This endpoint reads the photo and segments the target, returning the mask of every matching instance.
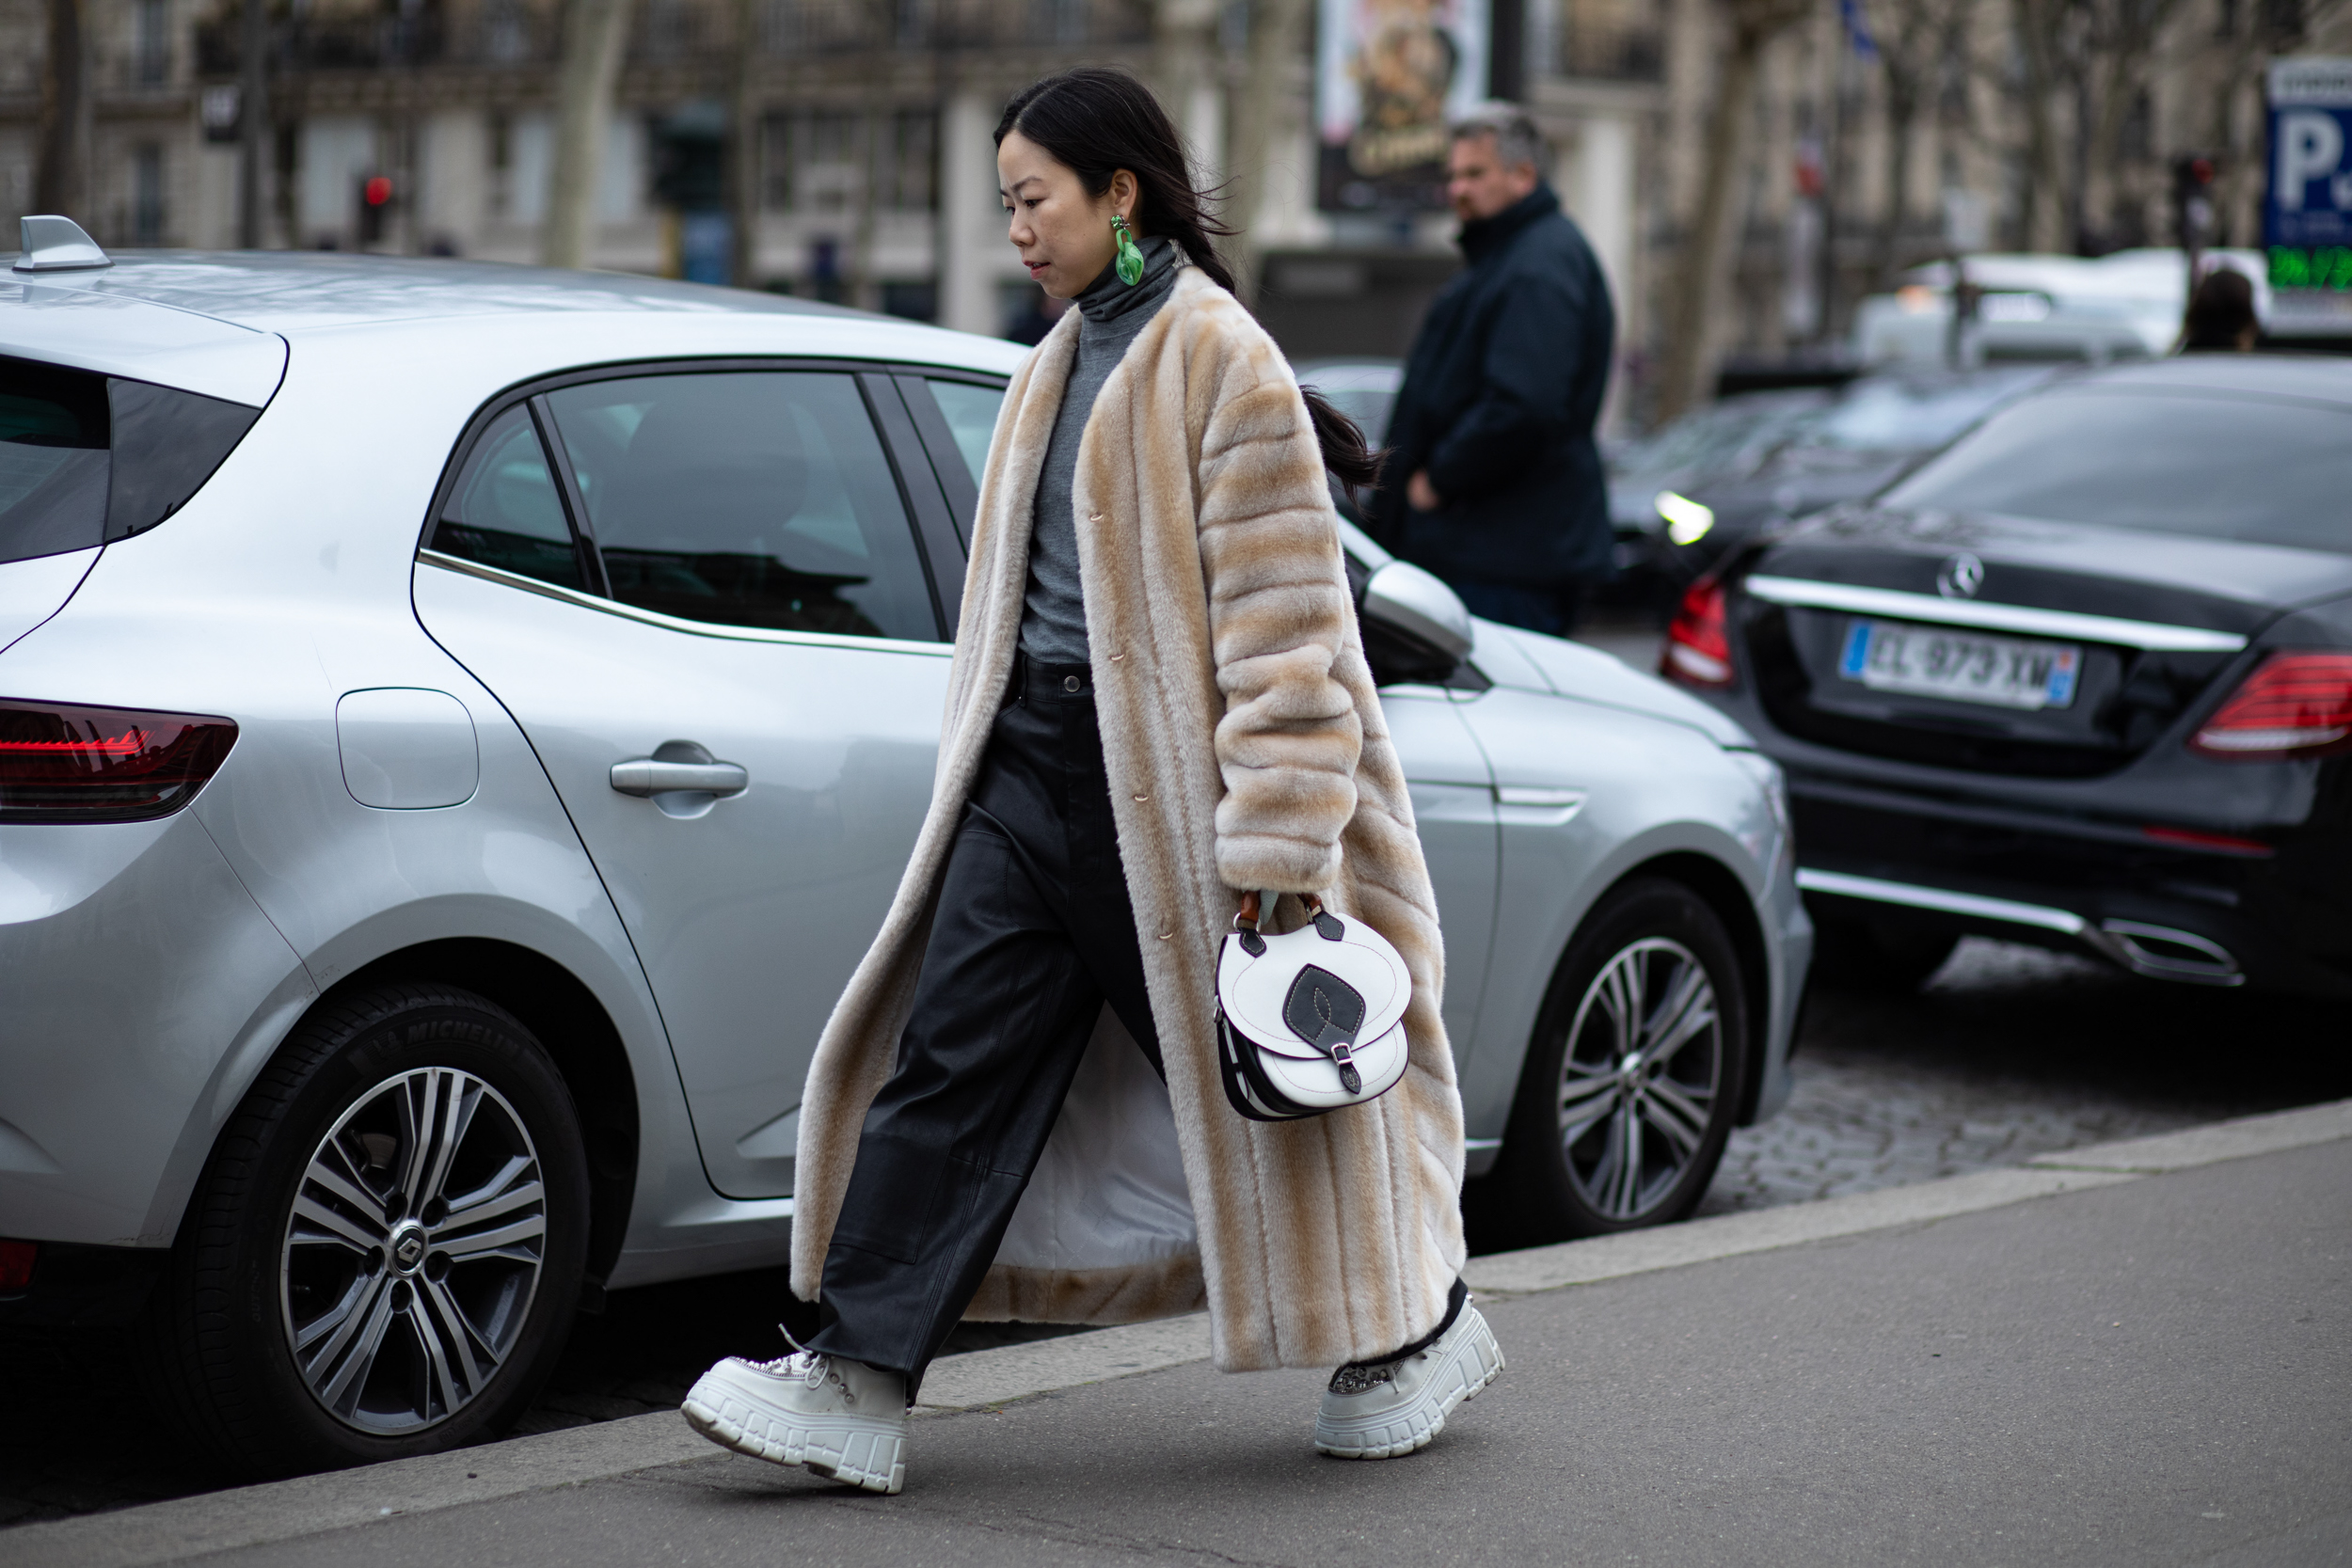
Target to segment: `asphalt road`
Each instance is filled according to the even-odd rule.
[[[1369,1465],[1318,1459],[1308,1445],[1317,1373],[1230,1377],[1192,1365],[914,1423],[906,1495],[878,1498],[727,1454],[215,1554],[205,1561],[242,1568],[333,1565],[936,1561],[1031,1568],[1061,1563],[1440,1564],[1517,1560],[1573,1563],[2297,1565],[2352,1561],[2352,1426],[2343,1411],[2352,1363],[2345,1285],[2352,1270],[2351,1139],[1897,1227],[1491,1302],[1487,1309],[1510,1367],[1431,1449],[1403,1461]]]

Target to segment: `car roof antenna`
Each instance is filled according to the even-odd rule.
[[[114,262],[79,225],[64,215],[25,215],[20,219],[22,253],[11,269],[18,273],[40,273],[99,269],[111,266]]]

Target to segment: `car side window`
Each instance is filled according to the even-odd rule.
[[[106,377],[8,357],[0,359],[0,562],[92,547],[103,543],[109,486],[110,436]]]
[[[1004,388],[932,378],[927,382],[953,437],[955,445],[969,468],[975,488],[980,483],[994,425],[1005,395]]]
[[[442,509],[430,546],[437,552],[573,589],[586,589],[580,562],[553,477],[527,408],[518,405],[499,416],[478,439]]]
[[[616,600],[684,619],[756,627],[929,641],[941,638],[935,610],[895,475],[853,377],[849,373],[750,371],[630,377],[564,388],[546,399],[587,510],[589,528]]]

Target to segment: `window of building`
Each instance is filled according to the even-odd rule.
[[[134,148],[131,163],[131,230],[135,246],[151,247],[162,244],[165,230],[164,150],[158,143],[141,143]]]
[[[485,52],[491,63],[511,64],[525,60],[532,51],[529,17],[520,0],[487,0],[483,11]]]
[[[136,83],[142,87],[162,85],[169,78],[170,44],[168,0],[135,0],[133,18],[133,64]]]
[[[851,209],[855,193],[865,184],[859,117],[840,111],[819,111],[805,116],[796,129],[793,182],[797,208],[804,213],[826,215],[847,213]]]
[[[503,112],[494,112],[489,116],[488,126],[489,188],[489,211],[496,216],[509,216],[512,204],[511,176],[513,162],[512,120]]]
[[[917,212],[930,211],[934,203],[937,135],[937,117],[930,110],[898,111],[890,119],[892,156],[889,174],[889,206],[901,211]]]
[[[1030,31],[1041,40],[1062,45],[1079,44],[1087,40],[1089,29],[1086,0],[1030,0]]]
[[[936,320],[937,303],[935,284],[929,280],[884,280],[881,285],[881,305],[884,313],[914,321],[931,322]]]
[[[792,119],[786,116],[771,116],[763,121],[761,129],[763,206],[772,210],[789,210],[793,204],[794,197]]]

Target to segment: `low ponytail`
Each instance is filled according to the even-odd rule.
[[[1120,168],[1129,169],[1139,184],[1136,226],[1144,234],[1169,238],[1213,281],[1231,293],[1237,291],[1233,274],[1216,249],[1215,240],[1236,233],[1209,211],[1222,191],[1195,189],[1182,137],[1151,90],[1128,71],[1084,65],[1040,80],[1009,100],[993,135],[997,146],[1014,130],[1074,172],[1089,194],[1101,196]],[[1302,389],[1327,469],[1351,493],[1376,484],[1384,454],[1371,451],[1359,428],[1312,388]]]
[[[1325,467],[1354,497],[1359,491],[1376,488],[1387,451],[1372,450],[1358,423],[1327,401],[1318,389],[1309,385],[1300,388],[1317,436]]]

